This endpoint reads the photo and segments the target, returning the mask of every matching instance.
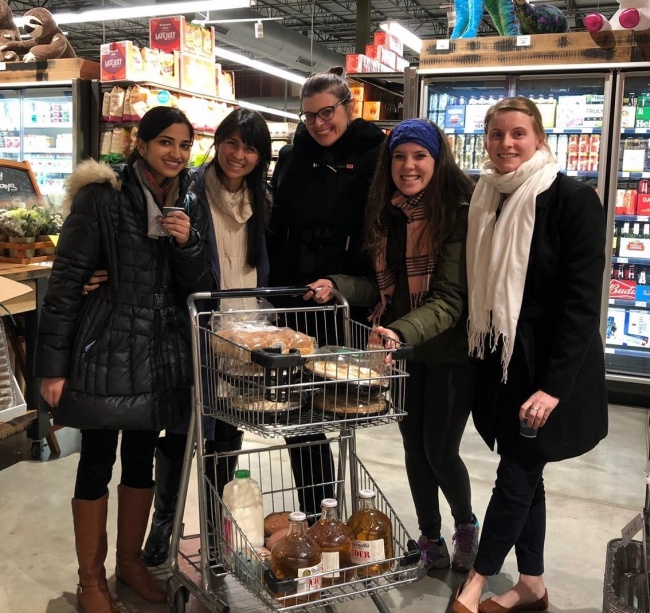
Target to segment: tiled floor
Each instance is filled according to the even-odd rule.
[[[648,457],[647,412],[643,409],[610,406],[610,435],[599,447],[583,457],[549,466],[545,475],[548,504],[548,523],[545,577],[549,592],[552,612],[594,613],[601,610],[606,542],[620,536],[620,529],[643,508],[645,480],[644,471]],[[31,461],[29,443],[23,434],[0,442],[0,613],[71,613],[76,611],[76,564],[70,507],[76,467],[79,434],[73,430],[58,431],[63,456],[49,459],[46,449],[41,462]],[[395,424],[359,431],[357,438],[358,454],[410,532],[417,538],[417,526],[403,468],[401,440]],[[416,582],[383,595],[389,610],[425,613],[447,610],[452,590],[462,578],[449,571],[437,571]],[[472,479],[475,512],[480,519],[488,502],[494,478],[497,456],[489,452],[470,424],[463,442],[463,454]],[[166,605],[148,605],[122,585],[116,585],[114,575],[108,583],[118,598],[122,612],[166,612]],[[490,581],[490,591],[497,593],[508,588],[517,577],[513,554],[509,555],[502,573]],[[364,613],[378,610],[369,598],[337,604],[334,609],[343,613]],[[191,526],[197,516],[197,486],[192,478],[185,521]],[[109,512],[109,542],[112,548],[115,537],[116,494],[114,482]],[[450,542],[452,524],[447,508],[443,504],[444,534]],[[203,613],[206,609],[192,599],[186,609],[192,613]],[[269,442],[247,435],[248,446],[260,446]],[[106,564],[110,576],[114,571],[114,558],[110,554]],[[233,611],[242,610],[242,602],[231,602]],[[264,610],[262,606],[248,606],[247,610]]]

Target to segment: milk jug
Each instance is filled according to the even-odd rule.
[[[251,478],[249,470],[236,470],[234,479],[225,485],[223,493],[223,503],[240,529],[253,547],[262,547],[264,543],[264,516],[262,496],[259,484]],[[224,540],[231,550],[238,551],[243,550],[245,544],[241,540],[229,517],[224,514],[222,522]]]

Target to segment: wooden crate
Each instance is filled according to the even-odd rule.
[[[45,254],[44,250],[50,250],[55,247],[53,241],[42,241],[31,243],[17,243],[0,241],[0,262],[19,264],[31,264],[41,262],[53,261],[55,258],[55,254]],[[9,249],[19,252],[17,257],[10,257],[6,254]],[[35,255],[30,257],[25,257],[25,251],[35,251]]]
[[[100,69],[99,63],[81,58],[68,58],[33,62],[7,62],[3,64],[4,68],[0,73],[0,83],[35,81],[42,82],[68,80],[76,78],[91,79],[99,79]]]
[[[530,46],[517,46],[518,37],[507,37],[495,36],[466,39],[457,39],[449,40],[449,49],[437,49],[437,40],[424,40],[420,57],[420,69],[457,68],[476,68],[490,66],[501,66],[505,67],[535,65],[560,64],[625,63],[633,62],[650,61],[650,30],[640,32],[624,31],[614,31],[597,33],[577,32],[530,35]]]

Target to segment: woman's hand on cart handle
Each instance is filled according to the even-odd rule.
[[[329,302],[333,297],[331,292],[334,287],[334,285],[331,279],[318,279],[318,280],[307,285],[310,289],[303,297],[304,300],[314,299],[317,303],[322,304]]]
[[[54,408],[58,407],[61,396],[66,384],[67,378],[43,378],[41,385],[41,395],[47,404]]]
[[[369,343],[369,349],[371,345],[373,333],[375,338],[375,342],[377,346],[385,349],[392,350],[399,348],[402,342],[398,334],[391,329],[380,326],[375,326],[371,335],[371,340]],[[384,364],[391,364],[392,358],[391,352],[389,351],[384,359]]]
[[[559,402],[559,398],[550,395],[539,389],[526,401],[521,405],[519,415],[520,421],[527,420],[528,426],[537,429],[544,426],[551,414]]]
[[[108,271],[99,269],[94,271],[91,277],[83,287],[82,295],[86,295],[91,292],[99,288],[101,283],[108,281]]]

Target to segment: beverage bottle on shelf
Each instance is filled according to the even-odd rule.
[[[262,547],[264,543],[264,514],[261,490],[259,484],[251,478],[249,470],[236,470],[235,478],[224,486],[223,497],[223,504],[230,513],[233,520],[253,547]],[[229,517],[224,514],[222,521],[224,540],[232,551],[242,551],[246,544],[239,541],[238,534]]]
[[[461,105],[466,105],[467,103],[467,101],[465,97],[461,95],[458,99],[458,104]]]
[[[639,269],[638,277],[637,281],[638,285],[642,285],[645,286],[647,282],[646,279],[646,269],[647,268],[643,267]]]
[[[636,106],[637,104],[637,97],[635,93],[634,92],[630,92],[628,95],[628,101],[630,106]]]
[[[620,235],[621,238],[626,238],[630,236],[629,223],[630,222],[624,222]]]
[[[643,237],[645,239],[650,239],[650,223],[646,223],[644,224]]]
[[[614,279],[614,267],[615,265],[613,261],[612,261],[611,265],[610,274],[610,279]]]
[[[357,575],[361,577],[377,576],[390,571],[390,562],[382,562],[393,557],[393,542],[391,522],[387,515],[375,508],[374,500],[376,495],[373,489],[361,489],[358,494],[358,509],[349,519],[347,523],[354,535],[353,539],[352,560],[356,565],[368,564],[357,569]]]
[[[332,571],[324,575],[322,580],[323,588],[346,582],[352,578],[352,572],[343,570],[353,567],[352,557],[352,548],[353,534],[351,529],[337,517],[337,500],[330,498],[322,499],[321,506],[322,512],[320,520],[307,530],[307,534],[321,547],[322,555],[323,572]]]
[[[624,264],[620,263],[618,266],[617,276],[617,280],[623,280],[625,277]]]
[[[631,281],[635,281],[636,279],[636,268],[635,264],[630,264],[628,268],[627,279],[627,280]]]
[[[635,222],[633,228],[633,232],[632,236],[636,238],[639,238],[640,236],[640,224],[639,222]]]
[[[296,598],[290,598],[282,601],[283,606],[291,606],[302,603],[315,601],[319,599],[322,580],[322,553],[320,547],[312,537],[307,534],[306,527],[306,515],[301,512],[292,512],[289,516],[289,533],[274,546],[271,555],[271,569],[277,579],[297,579],[297,588],[295,592],[282,592],[274,595],[279,596],[284,596],[296,594]]]
[[[612,243],[612,257],[616,257],[618,253],[618,243],[619,227],[615,225],[614,228],[614,233]]]

